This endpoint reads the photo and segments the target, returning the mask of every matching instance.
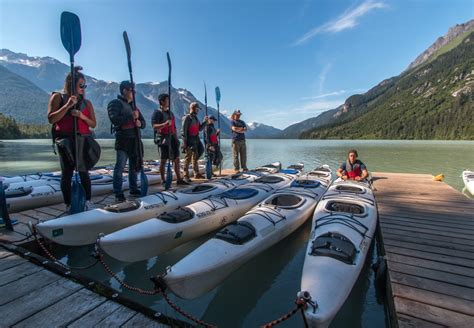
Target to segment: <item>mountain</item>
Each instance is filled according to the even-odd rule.
[[[474,27],[471,21],[462,28],[450,29],[451,33],[442,38],[451,40],[446,43],[438,42],[437,46],[432,46],[427,56],[420,55],[409,68],[398,76],[386,79],[364,94],[350,96],[335,114],[331,122],[303,132],[300,138],[389,139],[474,139],[474,79]]]
[[[247,123],[247,130],[246,137],[249,138],[275,138],[279,136],[281,134],[282,130],[260,123],[253,122],[251,123]]]
[[[46,114],[48,95],[53,91],[62,90],[65,77],[70,70],[69,66],[51,57],[31,57],[25,54],[13,52],[7,49],[0,49],[0,67],[5,67],[0,73],[0,80],[8,81],[9,77],[5,76],[5,68],[30,83],[29,86],[22,86],[17,93],[2,95],[2,102],[5,98],[12,104],[11,108],[0,108],[0,112],[10,116],[20,122],[25,122],[41,124],[46,124]],[[110,123],[106,111],[107,103],[116,97],[119,91],[119,83],[113,82],[108,82],[86,75],[87,85],[86,96],[93,103],[97,118],[98,124],[95,130],[97,136],[107,138],[112,137],[110,133]],[[147,121],[148,126],[143,132],[144,137],[153,137],[153,132],[150,126],[152,113],[158,106],[157,98],[160,93],[168,92],[167,81],[159,82],[136,83],[136,98],[137,104]],[[188,113],[189,103],[197,101],[202,109],[199,114],[199,118],[203,120],[205,106],[188,90],[181,88],[172,88],[172,109],[177,119],[178,128],[181,128],[181,117]],[[31,115],[31,109],[20,106],[14,106],[15,101],[21,93],[31,88],[35,93],[29,93],[28,100],[35,104],[36,109],[35,115]],[[271,137],[275,134],[271,127],[260,125],[248,136],[254,135],[258,137]],[[230,120],[221,113],[220,120],[223,137],[230,136]],[[208,106],[209,115],[217,116],[217,110]],[[43,93],[37,93],[42,89]],[[272,135],[267,136],[267,132]]]
[[[0,65],[0,99],[2,100],[0,103],[0,112],[7,116],[13,117],[16,121],[27,123],[40,123],[47,124],[46,117],[46,111],[48,103],[48,94],[33,83],[26,79],[12,72],[6,68]]]
[[[433,60],[442,54],[450,50],[460,44],[460,43],[474,28],[474,19],[462,24],[458,24],[453,27],[449,29],[447,34],[443,36],[438,38],[432,45],[421,54],[408,66],[408,70],[412,69],[416,67],[429,61]]]
[[[322,113],[316,117],[310,118],[300,122],[291,125],[286,128],[282,131],[278,137],[288,139],[294,139],[299,137],[302,132],[324,125],[330,122],[334,119],[334,115],[336,115],[340,110],[342,106],[335,109],[330,110]]]

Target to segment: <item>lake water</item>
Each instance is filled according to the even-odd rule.
[[[256,257],[234,273],[218,288],[195,300],[184,301],[171,296],[182,307],[194,315],[222,327],[254,327],[270,321],[284,314],[293,308],[296,294],[299,290],[303,262],[311,225],[309,219],[306,224],[286,239]],[[446,183],[461,191],[463,184],[460,174],[464,168],[474,169],[474,141],[401,141],[317,140],[247,140],[248,168],[280,160],[285,166],[298,162],[304,162],[307,170],[324,163],[335,169],[345,157],[348,149],[355,148],[370,171],[389,172],[423,173],[435,175],[444,173]],[[366,266],[349,298],[333,322],[332,327],[386,327],[386,318],[383,303],[378,299],[374,284],[374,276],[369,264],[377,258],[377,251],[373,247]],[[49,140],[17,140],[13,141],[0,141],[0,175],[23,174],[60,169],[57,159],[52,152]],[[149,277],[163,272],[166,266],[174,264],[214,234],[210,234],[175,249],[159,257],[132,264],[127,264],[107,258],[110,267],[130,284],[144,288],[152,288]],[[55,250],[69,265],[84,265],[92,261],[88,256],[92,247],[65,248],[59,247]],[[164,303],[161,297],[138,296],[123,290],[124,295],[167,315],[183,319]],[[114,163],[113,140],[99,140],[103,153],[100,164]],[[120,290],[119,285],[105,274],[100,266],[96,266],[85,273],[90,276]],[[222,140],[222,148],[225,159],[224,168],[232,168],[230,140]],[[151,140],[145,140],[145,159],[157,158],[156,148]],[[303,326],[301,315],[297,315],[280,325],[284,327]]]

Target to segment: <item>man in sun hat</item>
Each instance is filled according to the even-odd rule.
[[[236,109],[231,116],[232,143],[234,171],[238,172],[241,167],[243,171],[248,171],[246,162],[247,160],[246,149],[245,132],[248,130],[244,121],[240,120],[241,115],[241,111]]]

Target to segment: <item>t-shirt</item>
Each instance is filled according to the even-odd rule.
[[[237,141],[241,140],[245,140],[245,135],[244,133],[240,133],[233,131],[232,132],[232,140]],[[240,120],[232,120],[231,122],[231,126],[243,128],[246,128],[246,125],[244,121]]]
[[[360,167],[361,171],[367,170],[366,169],[366,167],[364,163],[359,160],[356,160],[354,164],[352,165],[354,166],[358,164]],[[345,161],[340,165],[340,169],[344,170],[342,171],[347,171],[346,169],[346,165],[347,161]]]

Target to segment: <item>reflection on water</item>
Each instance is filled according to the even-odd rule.
[[[171,298],[187,311],[207,321],[223,327],[254,327],[270,321],[286,313],[293,308],[296,294],[299,290],[306,245],[312,223],[309,221],[286,239],[257,256],[231,275],[216,289],[195,300],[180,300],[171,294]],[[466,168],[474,169],[474,142],[409,141],[287,140],[248,140],[248,166],[252,167],[279,160],[285,165],[301,161],[310,169],[321,164],[329,164],[334,170],[344,158],[349,148],[356,148],[371,171],[437,174],[442,173],[446,176],[446,182],[458,190],[462,190],[463,184],[460,174]],[[386,325],[383,305],[377,303],[374,285],[374,274],[369,264],[375,261],[378,252],[373,249],[352,293],[330,327],[382,327]],[[0,175],[29,173],[59,169],[59,164],[51,149],[49,140],[0,141]],[[161,256],[133,264],[125,263],[106,257],[106,261],[115,272],[129,284],[146,289],[153,288],[149,277],[163,273],[166,267],[175,263],[211,237],[212,233],[181,246]],[[160,297],[139,296],[121,288],[117,282],[111,279],[99,265],[85,271],[86,275],[120,290],[124,295],[167,315],[186,320],[171,309]],[[89,255],[94,247],[57,247],[53,250],[68,264],[78,266],[90,264],[93,260]],[[114,163],[113,140],[99,140],[103,150],[100,165]],[[231,168],[231,145],[229,140],[223,140],[224,168]],[[297,314],[289,320],[281,324],[282,328],[303,326],[301,315]],[[146,159],[157,158],[156,148],[151,140],[145,140]]]

